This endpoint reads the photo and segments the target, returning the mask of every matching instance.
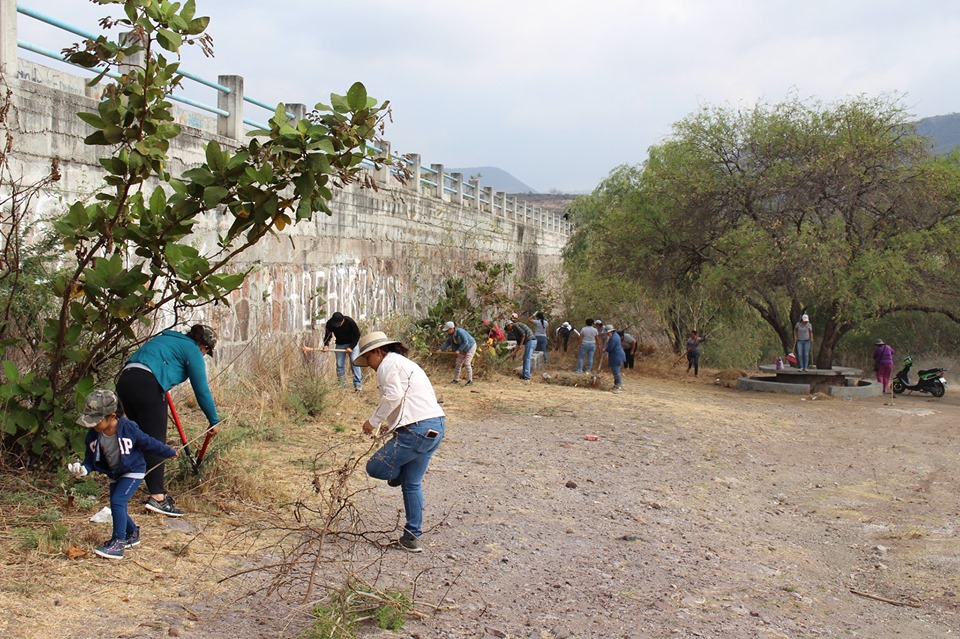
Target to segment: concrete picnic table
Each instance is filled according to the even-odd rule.
[[[879,386],[870,380],[863,380],[863,371],[857,368],[836,366],[829,369],[809,368],[805,371],[788,366],[778,369],[774,363],[757,366],[761,372],[775,377],[747,377],[738,379],[738,387],[744,390],[753,390],[802,394],[821,392],[834,396],[879,396]]]

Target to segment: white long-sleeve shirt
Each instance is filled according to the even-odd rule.
[[[376,370],[381,398],[378,407],[369,421],[372,425],[384,424],[386,429],[382,434],[391,432],[400,427],[426,419],[446,416],[438,402],[434,389],[423,369],[409,359],[396,353],[387,353]]]

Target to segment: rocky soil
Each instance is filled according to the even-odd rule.
[[[695,381],[676,374],[667,379],[628,373],[622,395],[537,381],[526,385],[508,378],[482,379],[471,388],[437,385],[449,418],[448,433],[426,476],[425,552],[415,555],[387,546],[401,506],[399,490],[364,479],[355,500],[362,530],[373,531],[363,539],[337,541],[323,552],[337,558],[320,581],[334,585],[348,573],[378,586],[408,589],[420,604],[403,631],[385,632],[367,624],[358,635],[369,639],[593,638],[760,637],[949,637],[960,631],[960,543],[958,393],[949,390],[945,398],[901,397],[890,407],[879,398],[846,401],[821,397],[746,393],[716,384],[711,376]],[[137,563],[55,559],[47,587],[26,587],[18,578],[31,567],[7,563],[0,603],[11,615],[0,623],[2,636],[41,639],[95,637],[231,637],[235,639],[298,637],[308,622],[302,582],[292,579],[274,593],[264,590],[268,572],[216,581],[277,559],[284,542],[256,543],[249,527],[255,512],[269,523],[270,513],[259,506],[242,515],[235,505],[218,514],[195,514],[182,532],[151,518]],[[286,454],[285,482],[310,484],[305,461],[323,448],[314,432],[288,435],[300,457]],[[339,420],[364,414],[373,394],[353,406],[345,399]],[[193,544],[189,558],[169,559],[177,544]]]

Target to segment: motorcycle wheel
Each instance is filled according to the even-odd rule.
[[[892,383],[892,389],[895,394],[902,394],[905,389],[904,383],[899,379],[894,379]]]
[[[945,386],[940,382],[938,381],[933,384],[930,392],[933,396],[938,398],[942,397],[945,393]]]

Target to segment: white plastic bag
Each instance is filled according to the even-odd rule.
[[[112,523],[112,512],[110,506],[106,506],[90,518],[90,521],[98,523]]]

